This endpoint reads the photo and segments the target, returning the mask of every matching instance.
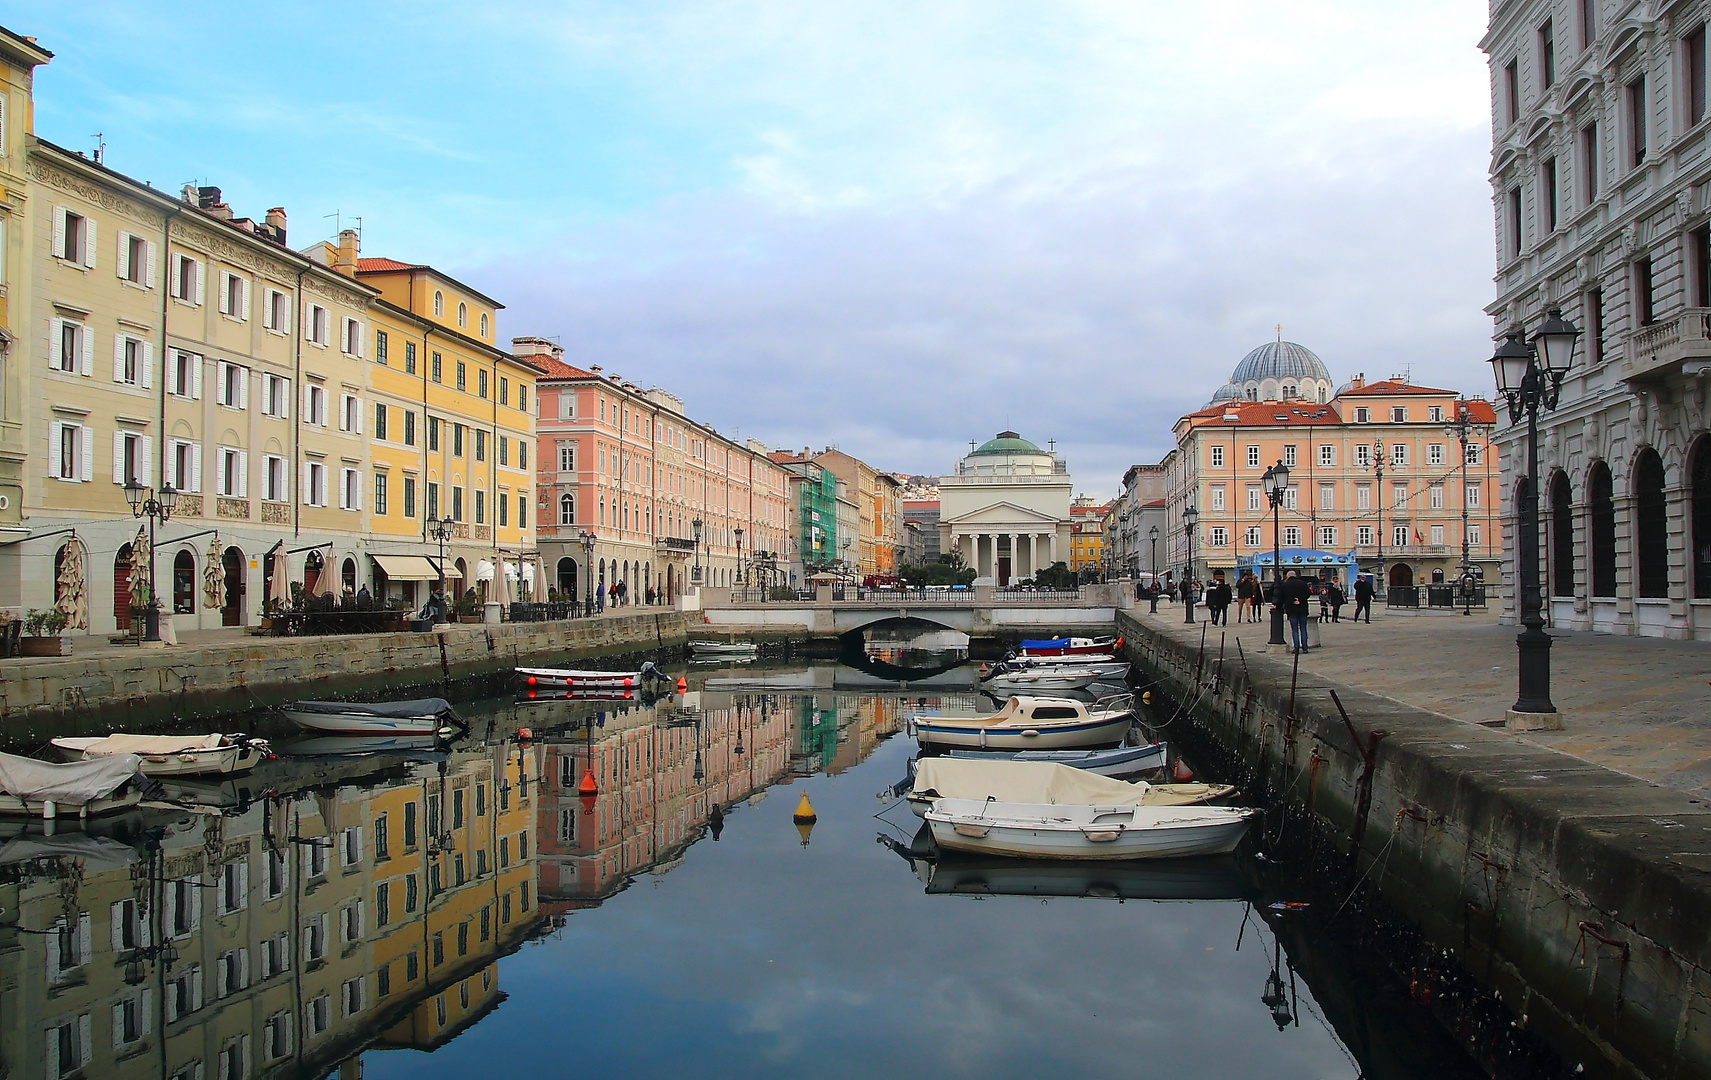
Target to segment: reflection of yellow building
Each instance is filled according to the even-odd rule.
[[[270,799],[229,818],[214,811],[171,821],[157,855],[137,854],[115,842],[79,873],[47,847],[41,858],[5,866],[0,890],[0,1050],[20,1077],[257,1077],[277,1068],[318,1075],[369,1046],[440,1045],[498,1000],[496,959],[516,946],[541,918],[533,887],[537,751],[498,747],[460,752],[443,769],[419,765],[404,782]],[[176,954],[169,965],[150,947],[168,941]]]

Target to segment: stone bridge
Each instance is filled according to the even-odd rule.
[[[1001,635],[1109,632],[1115,623],[1124,585],[1091,585],[1073,591],[1037,592],[977,586],[964,590],[907,590],[896,593],[819,586],[813,599],[777,601],[747,597],[739,590],[703,587],[697,596],[686,596],[685,610],[701,612],[703,626],[721,633],[802,633],[821,638],[857,633],[883,623],[910,621],[959,631],[975,638]]]

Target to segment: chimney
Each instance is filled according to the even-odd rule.
[[[544,337],[531,336],[512,337],[511,342],[513,355],[524,358],[538,356],[544,356],[557,361],[562,361],[564,350],[562,346]]]
[[[1364,373],[1358,373],[1352,377],[1350,383],[1351,389],[1361,389],[1364,385]]]
[[[597,364],[591,365],[589,369],[591,373],[597,377],[601,376],[603,369],[602,365]]]
[[[354,277],[360,250],[360,245],[357,231],[350,229],[339,231],[338,238],[337,251],[333,264],[333,269],[348,276]]]
[[[265,216],[265,222],[272,234],[272,239],[282,245],[286,244],[287,215],[283,207],[269,208]]]

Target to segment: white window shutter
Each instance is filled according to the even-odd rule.
[[[138,473],[139,482],[147,485],[152,483],[153,472],[152,459],[152,437],[144,435],[140,437]]]
[[[237,498],[247,498],[247,477],[248,473],[247,452],[240,450],[238,454],[238,485]]]
[[[139,998],[139,1009],[141,1013],[141,1022],[140,1026],[142,1034],[146,1036],[151,1033],[153,1012],[152,1003],[152,991],[146,988],[141,991]]]
[[[114,359],[113,382],[124,382],[124,367],[126,338],[122,333],[114,336]]]
[[[127,478],[125,475],[124,464],[125,434],[121,431],[115,431],[113,438],[113,481],[117,484],[124,484]]]
[[[152,343],[144,342],[142,346],[142,366],[139,376],[139,385],[146,390],[152,388],[152,373],[154,362],[154,347]]]
[[[63,255],[65,247],[65,237],[67,221],[67,211],[64,207],[54,206],[52,210],[52,255],[59,258]]]
[[[79,328],[78,337],[81,348],[81,355],[79,363],[79,374],[83,377],[92,377],[93,363],[93,350],[94,336],[88,325],[84,325]]]
[[[199,354],[187,354],[190,362],[192,379],[191,396],[193,400],[200,400],[202,393],[202,375],[204,364],[204,358]]]
[[[116,272],[118,277],[127,279],[129,272],[129,247],[128,243],[130,234],[121,229],[117,234],[116,260]]]
[[[247,410],[248,390],[252,375],[249,368],[240,368],[240,376],[238,386],[238,400],[237,407],[242,410]]]
[[[362,511],[363,503],[363,487],[361,475],[358,471],[353,469],[351,473],[351,487],[353,498],[352,510]]]
[[[199,261],[192,259],[193,273],[195,280],[195,288],[194,303],[198,306],[204,305],[205,297],[205,279],[204,268]]]
[[[280,380],[284,385],[284,389],[280,396],[281,418],[288,419],[290,415],[289,410],[290,393],[289,392],[289,380]]]
[[[228,363],[222,360],[216,360],[215,368],[216,380],[216,398],[221,404],[225,404],[226,384]]]
[[[356,326],[356,354],[358,358],[363,358],[366,354],[366,325],[360,320],[355,320]]]
[[[79,1015],[77,1022],[78,1026],[78,1052],[81,1066],[86,1066],[91,1063],[93,1050],[92,1041],[92,1027],[91,1016],[88,1012]]]
[[[110,919],[111,931],[111,950],[115,953],[121,952],[121,944],[123,936],[124,914],[124,902],[117,902],[110,905],[111,915]]]
[[[310,384],[305,383],[302,388],[304,399],[303,408],[305,420],[311,422],[313,421],[313,416],[311,390]]]
[[[360,435],[363,431],[364,407],[364,402],[359,396],[354,398],[355,405],[354,410],[354,414],[355,432]]]
[[[125,1003],[111,1005],[111,1040],[113,1049],[118,1051],[124,1044],[124,1023]]]
[[[250,305],[251,283],[248,278],[241,278],[240,283],[240,294],[241,306],[240,317],[247,322],[250,317]]]
[[[144,277],[144,283],[146,287],[152,288],[154,284],[157,245],[150,240],[146,245],[146,265]]]
[[[201,492],[202,445],[199,441],[192,444],[192,471],[190,491],[195,492]]]
[[[81,482],[89,482],[92,478],[92,470],[94,435],[93,427],[83,426],[81,430],[82,437],[81,458],[77,479]]]
[[[61,473],[61,448],[63,423],[58,421],[49,421],[49,478],[58,478]]]
[[[303,311],[304,317],[304,328],[302,333],[304,340],[312,340],[313,322],[313,304],[306,304]]]
[[[48,357],[52,368],[59,369],[61,357],[60,352],[62,345],[64,320],[54,316],[49,321]]]
[[[86,267],[93,269],[97,267],[97,224],[95,219],[87,216],[85,220],[83,262]]]
[[[91,917],[89,913],[84,912],[79,914],[77,926],[79,945],[79,959],[84,964],[88,964],[92,957]]]
[[[312,473],[313,463],[305,462],[302,468],[301,489],[303,496],[303,502],[313,506],[312,500],[313,496]]]
[[[289,303],[282,303],[280,307],[283,318],[283,325],[276,327],[283,333],[290,333],[292,329],[292,317],[294,310]]]
[[[217,292],[217,303],[220,314],[231,314],[228,307],[227,297],[228,281],[232,275],[222,272],[220,287]]]

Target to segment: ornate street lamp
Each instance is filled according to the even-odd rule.
[[[593,578],[592,555],[596,540],[595,536],[592,532],[582,529],[579,533],[579,541],[584,553],[583,571],[585,600],[585,616],[593,615]]]
[[[1461,512],[1462,524],[1461,557],[1459,586],[1464,598],[1464,615],[1471,615],[1471,602],[1473,580],[1468,529],[1469,523],[1469,509],[1466,496],[1467,482],[1468,447],[1476,433],[1482,437],[1488,435],[1488,426],[1474,422],[1469,416],[1466,398],[1459,398],[1457,404],[1457,414],[1453,421],[1445,425],[1444,432],[1449,436],[1457,439],[1461,445],[1462,500]]]
[[[428,538],[437,541],[439,550],[438,571],[439,575],[438,584],[442,604],[446,603],[445,591],[446,583],[444,568],[446,553],[445,548],[447,540],[452,536],[455,522],[449,515],[441,519],[428,519],[425,528]],[[438,612],[442,617],[448,613],[449,609]]]
[[[1384,491],[1383,487],[1385,446],[1381,439],[1375,439],[1373,446],[1373,465],[1376,476],[1376,493],[1378,527],[1377,536],[1377,569],[1375,585],[1375,594],[1380,598],[1384,598],[1386,577],[1384,565],[1383,546],[1383,527]]]
[[[158,494],[151,488],[146,488],[133,476],[124,485],[125,496],[134,518],[148,517],[149,525],[149,563],[148,584],[150,592],[149,605],[145,612],[145,641],[160,642],[159,630],[160,607],[155,555],[157,523],[162,524],[169,520],[176,507],[178,493],[170,483],[164,483]]]
[[[1550,698],[1550,637],[1544,632],[1538,534],[1538,415],[1541,409],[1551,412],[1557,407],[1561,383],[1569,368],[1580,330],[1564,319],[1560,308],[1552,307],[1529,343],[1523,340],[1521,331],[1511,331],[1491,358],[1497,390],[1506,400],[1512,424],[1527,418],[1528,457],[1525,487],[1520,499],[1516,553],[1516,584],[1523,630],[1517,637],[1518,659],[1518,696],[1511,713],[1550,714],[1557,712]]]
[[[745,588],[748,584],[746,568],[743,561],[743,537],[744,531],[742,527],[737,526],[732,529],[738,553],[738,565],[737,569],[740,580]]]
[[[1262,476],[1262,482],[1273,514],[1274,537],[1273,590],[1269,645],[1285,645],[1283,632],[1284,618],[1281,593],[1282,577],[1280,530],[1280,509],[1288,489],[1289,470],[1280,459],[1274,466],[1268,468]]]
[[[1187,546],[1187,560],[1183,587],[1184,595],[1185,623],[1190,624],[1195,623],[1193,580],[1193,551],[1195,534],[1198,518],[1198,513],[1195,507],[1190,503],[1183,512],[1183,520]]]
[[[1160,533],[1159,527],[1155,524],[1150,526],[1148,534],[1151,546],[1149,561],[1149,572],[1153,575],[1155,588],[1157,584],[1156,548]]]
[[[692,520],[693,535],[695,550],[695,564],[693,570],[693,580],[698,586],[702,580],[702,572],[699,549],[702,541],[703,531],[703,520],[698,516]]]

